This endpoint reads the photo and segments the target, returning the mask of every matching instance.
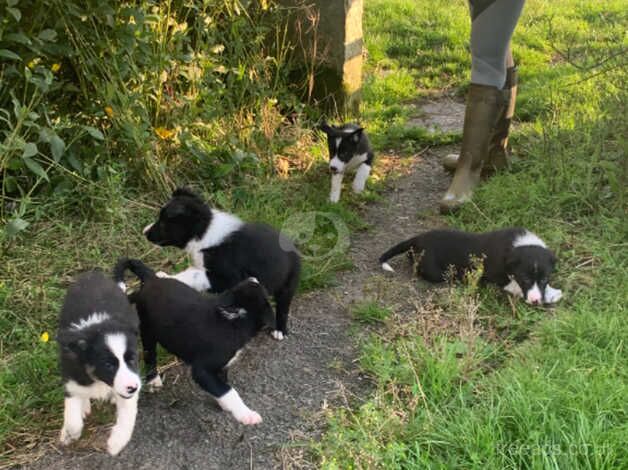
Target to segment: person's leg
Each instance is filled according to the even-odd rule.
[[[457,162],[456,171],[450,187],[441,201],[441,212],[449,212],[456,209],[471,198],[473,190],[479,181],[482,168],[488,159],[490,142],[499,119],[506,109],[506,97],[502,90],[506,83],[506,56],[511,37],[521,12],[525,0],[471,0],[470,4],[472,23],[471,39],[472,61],[472,72],[465,113],[462,148]]]

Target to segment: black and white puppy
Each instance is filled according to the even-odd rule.
[[[265,326],[274,324],[274,314],[265,290],[253,276],[218,295],[211,296],[205,295],[174,279],[160,278],[139,260],[121,259],[114,270],[117,281],[123,282],[124,271],[128,269],[138,276],[142,282],[140,290],[128,296],[135,305],[140,318],[140,332],[144,350],[144,358],[147,368],[147,384],[157,388],[163,385],[156,368],[156,347],[158,343],[191,366],[193,378],[202,388],[213,396],[221,407],[232,414],[240,423],[248,425],[261,423],[260,415],[246,406],[235,389],[226,383],[226,370],[237,357],[241,349]]]
[[[113,281],[97,271],[82,274],[68,290],[60,314],[57,338],[60,349],[60,366],[65,394],[64,407],[64,421],[60,436],[61,443],[65,445],[79,438],[83,428],[83,420],[91,411],[90,399],[108,399],[117,405],[117,419],[107,443],[107,450],[112,455],[118,454],[131,439],[136,419],[138,398],[141,385],[137,361],[137,339],[138,317],[122,290]]]
[[[515,296],[524,298],[528,304],[557,303],[562,297],[561,290],[552,288],[549,284],[549,279],[554,269],[556,257],[538,236],[522,228],[511,228],[485,233],[469,233],[452,230],[432,230],[405,241],[393,247],[383,254],[379,260],[384,270],[394,271],[387,261],[398,254],[409,252],[416,263],[418,275],[431,282],[440,282],[445,281],[451,269],[457,279],[463,278],[465,272],[473,267],[473,258],[483,259],[483,281],[494,283]]]
[[[160,210],[158,220],[144,229],[144,233],[149,241],[160,246],[174,246],[184,249],[191,258],[193,267],[172,277],[200,291],[209,289],[213,292],[221,292],[250,277],[256,277],[276,301],[276,329],[271,333],[274,338],[280,340],[288,333],[287,323],[290,304],[298,286],[300,274],[300,256],[292,241],[269,225],[258,223],[246,223],[234,215],[210,208],[198,195],[186,189],[178,189],[173,192],[172,197]],[[158,273],[158,276],[167,277],[166,273]]]
[[[329,166],[332,175],[330,200],[333,204],[339,201],[343,178],[346,171],[356,171],[352,186],[355,193],[363,192],[373,164],[374,154],[364,128],[354,124],[347,124],[336,127],[323,122],[319,127],[327,136],[330,161]]]

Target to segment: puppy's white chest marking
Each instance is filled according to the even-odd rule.
[[[516,297],[523,297],[523,292],[521,288],[517,282],[513,279],[511,279],[511,281],[507,285],[503,287],[503,289],[511,294]]]
[[[356,169],[356,168],[367,160],[368,154],[366,153],[362,153],[364,154],[359,154],[352,157],[346,165],[346,169],[348,170],[352,170]]]
[[[80,385],[73,380],[69,380],[65,385],[65,390],[69,395],[86,399],[93,399],[106,400],[112,397],[113,389],[102,381],[97,381],[87,386]]]
[[[212,209],[212,218],[207,229],[201,238],[189,241],[186,246],[185,249],[191,258],[193,266],[197,268],[204,268],[204,258],[202,250],[219,245],[231,234],[241,228],[243,224],[242,220],[234,215],[223,212],[216,209]]]

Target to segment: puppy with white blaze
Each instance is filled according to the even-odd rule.
[[[562,291],[549,286],[549,279],[555,267],[556,257],[539,237],[523,228],[511,228],[485,233],[470,233],[453,230],[432,230],[400,243],[383,254],[379,260],[383,269],[394,272],[387,260],[407,251],[416,265],[418,275],[431,282],[444,282],[453,268],[453,274],[459,280],[468,270],[473,268],[474,258],[483,260],[482,281],[493,283],[515,296],[524,298],[528,304],[554,304],[562,298]]]
[[[250,277],[256,277],[276,301],[276,327],[271,335],[279,341],[288,334],[288,316],[290,304],[298,286],[300,274],[300,256],[292,241],[270,226],[262,223],[246,223],[234,215],[210,208],[198,195],[186,189],[181,188],[174,191],[170,200],[161,208],[158,220],[144,229],[144,234],[150,242],[160,246],[174,246],[185,250],[191,258],[193,267],[173,276],[158,272],[160,277],[172,277],[200,291],[222,292]]]
[[[349,171],[356,171],[352,187],[355,193],[359,193],[363,191],[373,165],[374,154],[364,128],[354,124],[346,124],[342,126],[331,126],[324,122],[319,127],[327,136],[330,161],[329,168],[332,175],[330,198],[330,202],[334,203],[339,202],[344,174]]]
[[[107,443],[107,450],[112,455],[117,455],[127,444],[132,437],[137,413],[137,406],[141,384],[138,373],[137,350],[138,317],[121,288],[100,272],[95,271],[82,274],[68,290],[60,313],[57,339],[60,349],[60,366],[65,394],[63,426],[60,435],[61,444],[66,445],[79,438],[82,432],[84,419],[91,411],[90,399],[111,400],[117,406],[117,418]]]
[[[221,294],[211,296],[202,294],[178,280],[157,277],[155,272],[138,260],[123,259],[118,262],[114,271],[116,280],[122,283],[125,270],[129,270],[139,277],[141,284],[139,291],[133,293],[128,297],[135,305],[140,318],[140,332],[144,350],[144,359],[147,370],[147,385],[159,387],[163,384],[156,370],[156,347],[158,343],[191,366],[193,378],[199,386],[212,395],[223,409],[231,413],[237,421],[248,426],[262,421],[260,415],[246,406],[237,391],[227,384],[227,369],[235,360],[244,346],[263,328],[274,323],[273,311],[263,286],[253,277],[247,279]]]

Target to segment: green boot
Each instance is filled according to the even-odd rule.
[[[510,163],[508,152],[508,144],[509,130],[514,113],[517,93],[517,72],[514,66],[507,69],[507,74],[506,83],[504,89],[504,98],[506,102],[506,106],[497,123],[489,144],[489,150],[488,161],[484,168],[484,172],[493,172],[502,170],[508,168]]]
[[[488,161],[484,166],[482,172],[483,177],[493,172],[504,169],[509,166],[509,159],[507,147],[508,143],[509,128],[514,114],[517,91],[517,76],[516,67],[512,66],[507,69],[507,73],[506,82],[503,90],[504,98],[508,104],[504,110],[497,123],[489,145],[489,150]],[[459,154],[448,154],[443,158],[442,163],[443,167],[448,171],[454,172],[457,166]]]
[[[451,184],[440,203],[441,213],[448,213],[458,208],[464,203],[470,200],[474,189],[479,184],[482,169],[488,158],[489,150],[489,143],[498,120],[506,107],[503,91],[491,86],[471,84],[468,91],[465,113],[462,146],[455,173]]]

